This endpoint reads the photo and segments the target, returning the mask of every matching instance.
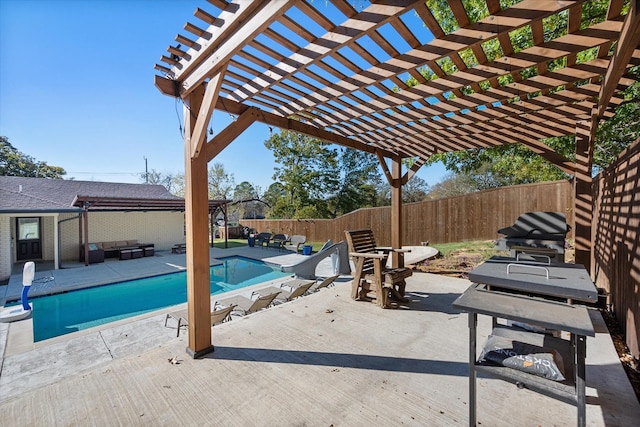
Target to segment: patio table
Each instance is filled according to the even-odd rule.
[[[577,406],[577,426],[584,426],[586,422],[585,363],[587,336],[596,336],[587,308],[583,305],[573,305],[573,301],[595,302],[597,298],[597,291],[583,266],[575,264],[551,263],[546,264],[523,262],[514,258],[494,257],[470,272],[469,277],[473,283],[451,306],[468,313],[469,337],[469,426],[476,426],[476,377],[479,372],[516,384],[518,388],[526,388]],[[477,360],[477,314],[492,316],[492,336],[553,350],[564,356],[565,381],[556,381],[512,368]],[[569,340],[516,327],[498,324],[498,318],[514,322],[519,322],[548,331],[563,331],[569,334]]]

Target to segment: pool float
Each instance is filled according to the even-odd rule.
[[[31,313],[32,308],[28,301],[27,295],[34,278],[35,272],[35,266],[34,262],[30,261],[25,263],[23,270],[23,288],[21,296],[21,306],[17,306],[6,309],[0,312],[0,322],[10,322],[23,319],[29,316]]]

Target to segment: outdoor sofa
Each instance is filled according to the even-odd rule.
[[[92,252],[97,251],[104,251],[104,258],[116,258],[125,259],[138,258],[144,256],[154,256],[154,244],[150,243],[139,243],[138,240],[123,240],[117,241],[94,242],[89,244],[89,260],[91,264]]]

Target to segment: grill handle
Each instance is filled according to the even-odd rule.
[[[518,253],[516,257],[516,261],[520,261],[520,255],[527,255],[533,257],[546,258],[547,260],[546,265],[551,265],[551,257],[546,255],[538,254],[532,255],[525,252],[520,252],[522,253]],[[532,261],[524,260],[524,262],[540,262],[538,261]]]
[[[507,265],[507,274],[510,274],[510,267],[514,266],[532,269],[541,269],[545,271],[546,273],[546,279],[549,280],[549,271],[546,267],[523,264],[522,264],[511,263]]]

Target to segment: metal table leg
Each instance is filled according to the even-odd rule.
[[[575,357],[576,379],[577,411],[577,423],[578,427],[584,427],[586,424],[586,382],[585,377],[586,371],[585,367],[586,351],[586,336],[571,334],[572,345],[575,345],[576,352]]]
[[[473,312],[469,312],[468,316],[469,328],[469,426],[474,427],[476,426],[476,372],[475,368],[476,356],[476,341],[477,319],[477,313]]]

